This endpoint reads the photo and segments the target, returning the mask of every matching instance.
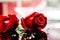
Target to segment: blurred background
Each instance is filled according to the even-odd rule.
[[[39,12],[39,13],[43,13],[47,17],[48,20],[47,20],[48,23],[47,24],[46,28],[42,30],[45,31],[47,34],[48,35],[48,40],[60,40],[60,0],[37,0],[37,1],[36,0],[0,0],[0,15],[5,15],[6,17],[7,15],[12,14],[12,15],[16,15],[18,17],[19,21],[21,17],[26,17],[28,15],[34,12]],[[18,26],[19,30],[22,29],[21,24],[19,24],[19,26]],[[20,34],[20,31],[17,31]],[[20,23],[20,22],[19,23]],[[17,30],[18,30],[18,29]]]

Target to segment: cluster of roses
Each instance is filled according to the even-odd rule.
[[[41,29],[45,28],[45,27],[47,23],[47,18],[41,13],[35,12],[30,15],[24,18],[21,18],[22,27],[23,27],[25,31],[23,35],[21,40],[47,40],[47,36],[46,33],[41,30]],[[19,23],[17,22],[19,22],[18,18],[14,15],[10,15],[6,16],[0,16],[0,40],[18,40],[19,36],[16,32],[15,30]]]
[[[23,29],[24,27],[25,33],[23,35],[22,40],[47,40],[47,36],[45,32],[40,29],[46,28],[45,27],[47,23],[47,18],[41,13],[35,12],[25,18],[23,18],[21,19],[22,25]]]

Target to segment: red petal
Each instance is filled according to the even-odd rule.
[[[28,19],[37,15],[38,14],[40,13],[37,12],[35,12],[30,15],[25,18]]]
[[[22,27],[26,30],[27,28],[24,22],[24,18],[21,18]]]

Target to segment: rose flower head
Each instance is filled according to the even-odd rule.
[[[39,27],[43,29],[46,25],[47,23],[47,19],[42,13],[34,12],[30,15],[25,17],[26,18],[21,18],[22,26],[25,30],[28,29],[34,29],[39,28]]]

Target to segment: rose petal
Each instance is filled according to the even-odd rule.
[[[27,28],[24,22],[24,18],[21,18],[22,26],[26,31],[27,29]]]

